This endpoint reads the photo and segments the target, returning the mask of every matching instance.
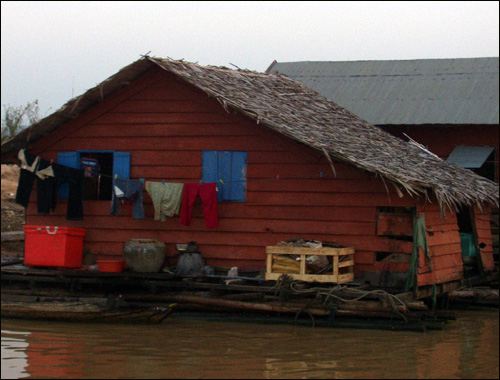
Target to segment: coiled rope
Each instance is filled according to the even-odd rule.
[[[345,286],[337,285],[329,289],[321,288],[297,289],[297,283],[289,276],[284,273],[277,281],[272,289],[275,295],[279,296],[280,302],[287,302],[293,294],[298,295],[315,295],[316,300],[324,297],[323,306],[331,309],[336,307],[333,299],[345,303],[358,301],[370,295],[376,294],[384,296],[388,299],[394,313],[398,315],[408,324],[407,318],[397,309],[397,304],[403,306],[407,306],[400,298],[384,290],[378,289],[366,291],[361,289],[351,288]],[[347,289],[354,294],[359,293],[357,297],[350,299],[343,298],[333,293]]]

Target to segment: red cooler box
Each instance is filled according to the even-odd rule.
[[[82,266],[83,245],[83,240],[86,230],[83,228],[79,228],[55,226],[42,226],[24,225],[25,237],[25,245],[24,264],[28,266],[46,266],[74,268],[78,268]]]

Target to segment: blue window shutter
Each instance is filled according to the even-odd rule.
[[[202,151],[202,183],[209,183],[216,182],[219,191],[217,193],[217,200],[220,201],[222,200],[221,196],[222,196],[220,183],[217,183],[218,171],[218,151]]]
[[[245,202],[246,198],[246,182],[247,160],[247,152],[242,152],[236,151],[232,152],[231,163],[231,200],[235,202]]]
[[[57,155],[57,162],[58,164],[77,169],[80,169],[80,156],[79,152],[59,152]],[[68,183],[64,183],[59,187],[58,192],[59,198],[68,198]]]
[[[116,174],[118,178],[126,178],[126,179],[130,178],[130,152],[113,152],[113,179]]]
[[[217,166],[218,156],[217,151],[202,151],[202,182],[207,183],[213,182],[217,182],[217,170],[218,164]]]
[[[232,177],[231,179],[232,156],[232,152],[228,151],[217,151],[218,160],[217,165],[217,184],[218,190],[217,197],[218,201],[231,201],[231,185]],[[223,183],[220,182],[222,179]]]
[[[217,199],[219,202],[224,201],[245,202],[246,198],[246,178],[247,152],[225,151],[202,151],[202,182],[208,183],[215,182],[218,188]],[[222,179],[223,183],[220,182]]]

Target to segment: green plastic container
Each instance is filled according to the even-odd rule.
[[[462,256],[467,257],[472,257],[476,256],[476,249],[475,247],[473,235],[470,233],[459,233],[461,240]]]

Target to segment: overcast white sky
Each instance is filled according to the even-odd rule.
[[[325,61],[487,57],[499,56],[499,2],[455,1],[433,2],[228,2],[33,2],[1,1],[1,105],[19,106],[38,99],[42,118],[54,112],[70,99],[81,94],[147,53],[153,56],[181,59],[202,64],[244,68],[264,72],[272,61]]]

